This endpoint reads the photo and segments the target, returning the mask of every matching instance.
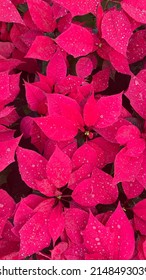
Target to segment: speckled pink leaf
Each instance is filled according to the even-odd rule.
[[[40,114],[45,114],[47,111],[46,100],[47,102],[45,92],[43,91],[38,87],[37,87],[30,83],[25,82],[26,95],[26,99],[28,103],[29,108],[33,111],[35,111],[39,113]]]
[[[22,148],[19,147],[17,150],[16,155],[17,153],[17,158],[19,167],[19,171],[21,175],[23,181],[30,187],[34,189],[36,189],[35,179],[36,180],[41,180],[45,178],[46,178],[46,168],[47,160],[42,156],[34,151]]]
[[[87,250],[83,244],[78,244],[72,243],[70,242],[68,247],[64,253],[65,254],[63,254],[66,260],[84,260],[85,252],[86,254]]]
[[[99,222],[97,218],[93,216],[94,215],[90,213],[88,223],[84,231],[83,232],[84,244],[88,251],[88,252],[97,254],[97,259],[102,260],[108,260],[113,259],[114,245],[113,235],[111,232],[109,227],[106,227]]]
[[[71,24],[71,25],[67,30],[57,37],[56,42],[59,46],[65,50],[68,54],[72,55],[76,58],[77,57],[86,55],[93,51],[93,38],[90,32],[85,28],[81,26],[75,24]]]
[[[61,242],[59,243],[55,246],[54,247],[52,251],[51,249],[51,259],[54,260],[63,260],[65,259],[63,255],[63,254],[66,250],[68,246],[68,243],[66,242]]]
[[[106,226],[111,228],[111,231],[115,234],[114,241],[114,255],[113,257],[114,259],[125,260],[131,259],[134,253],[135,247],[135,242],[134,231],[132,226],[126,215],[123,210],[120,204],[118,204],[118,206],[111,216],[106,224]]]
[[[69,93],[74,90],[76,90],[77,87],[81,85],[83,81],[82,78],[76,76],[70,75],[68,75],[65,79],[59,82],[55,87],[55,92],[62,93],[64,95],[68,94]]]
[[[89,0],[84,0],[86,1],[80,0],[76,1],[78,0],[73,1],[69,0],[55,0],[54,2],[58,3],[59,4],[64,7],[72,13],[72,16],[82,15],[90,13],[96,14],[97,5],[99,4],[99,0],[93,0],[92,2]]]
[[[93,171],[93,166],[91,164],[87,163],[84,164],[79,168],[71,173],[71,175],[68,183],[68,187],[73,190],[77,187],[79,183],[85,179],[90,177],[91,175],[92,169]]]
[[[0,112],[0,124],[3,125],[8,126],[15,122],[19,119],[19,117],[14,106],[7,106],[5,107]]]
[[[141,155],[145,149],[145,140],[140,138],[138,139],[134,139],[127,143],[127,150],[126,154],[129,156],[137,157]]]
[[[1,149],[0,150],[0,171],[4,170],[8,165],[15,161],[14,156],[15,156],[15,152],[21,138],[22,137],[17,137],[19,138],[14,138],[10,140],[5,141],[1,141],[0,144]]]
[[[67,235],[72,242],[78,244],[79,244],[83,243],[82,230],[84,230],[87,224],[88,218],[88,213],[80,209],[76,208],[68,209],[66,209],[65,214],[65,228]]]
[[[32,209],[27,205],[23,199],[22,199],[17,207],[14,218],[14,226],[12,231],[15,235],[19,237],[19,231],[24,224],[28,221],[33,214],[34,213]]]
[[[144,188],[136,179],[134,182],[122,182],[122,185],[125,193],[128,199],[131,199],[138,196],[143,192]]]
[[[61,33],[67,30],[70,26],[72,22],[72,17],[71,13],[67,13],[65,16],[60,18],[58,22],[58,26],[57,26],[59,33]]]
[[[73,125],[75,124],[71,121],[62,116],[56,115],[57,116],[52,116],[36,118],[34,120],[44,133],[47,137],[53,140],[58,141],[64,141],[73,139],[77,134],[78,130],[78,128]]]
[[[106,164],[104,165],[114,162],[115,157],[116,155],[119,151],[119,145],[115,143],[112,143],[108,141],[102,137],[98,137],[94,139],[90,141],[89,140],[89,145],[91,145],[95,150],[101,148],[102,152],[102,155],[100,157],[102,159],[101,161],[103,165]],[[98,153],[98,157],[99,159],[99,154]]]
[[[66,185],[69,179],[71,174],[72,166],[70,158],[66,155],[57,147],[56,148],[53,154],[49,160],[47,164],[46,169],[47,176],[52,183],[58,188],[60,188]]]
[[[52,238],[54,243],[56,242],[56,241],[62,233],[64,229],[65,224],[64,221],[63,211],[61,203],[60,202],[57,206],[52,209],[50,216],[48,222],[49,220],[49,232]]]
[[[137,21],[142,23],[146,23],[146,4],[145,0],[138,0],[140,1],[134,0],[122,0],[121,5],[125,12],[131,17]]]
[[[48,64],[46,71],[47,75],[48,78],[52,78],[54,82],[54,84],[60,81],[66,77],[67,71],[67,67],[66,62],[63,55],[60,50],[57,50],[55,54],[53,56]]]
[[[95,206],[100,203],[103,204],[109,204],[115,202],[118,196],[118,193],[117,186],[112,184],[112,182],[113,178],[108,174],[101,170],[97,168],[93,170],[93,172],[91,178],[83,180],[81,183],[79,183],[75,189],[72,194],[72,198],[79,204],[83,206],[92,207],[90,206]]]
[[[27,0],[27,2],[30,14],[31,14],[32,19],[36,25],[39,29],[45,32],[53,32],[55,29],[56,25],[55,21],[53,17],[53,14],[51,6],[49,4],[42,0]]]
[[[136,178],[141,185],[145,188],[146,188],[146,148],[143,153],[143,162],[142,162],[140,170],[137,176],[136,177]]]
[[[129,123],[126,119],[120,118],[119,117],[118,121],[117,121],[112,125],[108,127],[104,128],[95,128],[96,132],[98,133],[104,138],[108,141],[112,142],[113,143],[117,143],[116,139],[115,139],[117,132],[117,131],[121,126],[125,125],[129,125]]]
[[[97,102],[94,97],[94,94],[93,94],[87,99],[87,103],[86,101],[83,112],[84,120],[86,125],[89,126],[93,126],[96,122],[98,118],[98,113],[97,108],[98,110]]]
[[[0,21],[5,22],[12,22],[17,23],[24,24],[22,19],[21,19],[20,15],[17,10],[13,4],[10,0],[1,0],[0,3]]]
[[[126,181],[130,182],[131,181],[133,182],[138,174],[141,168],[141,165],[143,161],[143,157],[142,155],[138,157],[132,157],[127,155],[127,148],[123,148],[116,156],[114,164],[114,183],[117,183]]]
[[[80,58],[77,63],[76,66],[76,70],[77,76],[82,77],[80,78],[85,78],[90,75],[93,69],[93,64],[90,58],[86,57],[82,57],[84,58]]]
[[[136,227],[136,229],[140,231],[142,233],[140,234],[146,235],[146,199],[144,199],[140,201],[133,207],[134,217],[134,223]]]
[[[112,50],[109,54],[109,58],[112,65],[115,69],[117,71],[121,73],[130,75],[131,73],[129,66],[129,64],[127,58],[124,58],[126,57],[122,54],[114,50]]]
[[[117,132],[116,137],[115,137],[118,143],[122,145],[124,145],[128,142],[134,139],[139,138],[140,138],[140,133],[139,129],[135,126],[131,124],[127,125],[124,125],[119,128]]]
[[[54,42],[50,37],[44,36],[36,36],[36,37],[31,46],[25,57],[28,58],[33,58],[41,60],[45,60],[46,61],[50,60],[53,55],[54,54],[56,50],[56,46]]]
[[[21,229],[20,232],[20,258],[24,259],[27,256],[29,256],[41,250],[50,245],[51,238],[48,229],[49,225],[48,223],[48,219],[46,219],[46,215],[43,214],[38,212],[29,219]]]
[[[95,91],[96,92],[105,91],[103,90],[107,89],[109,81],[110,71],[109,67],[104,69],[100,71],[96,73],[98,74],[93,75],[93,77],[92,81],[93,87]]]
[[[0,42],[0,55],[6,58],[9,58],[11,55],[15,47],[14,47],[13,43],[9,42]]]
[[[130,38],[127,50],[127,56],[129,64],[134,63],[138,61],[143,59],[145,57],[146,49],[146,31],[145,29],[143,30],[138,30],[132,34],[131,38]]]
[[[130,81],[129,87],[127,91],[125,93],[126,97],[130,100],[130,103],[133,108],[142,118],[146,119],[146,112],[145,108],[146,104],[146,83],[142,81],[142,80],[135,76],[133,76]]]
[[[101,27],[102,33],[102,38],[104,38],[108,43],[111,47],[112,47],[118,52],[126,56],[126,53],[129,40],[132,34],[131,24],[128,18],[122,10],[110,9],[105,14],[103,18]]]
[[[122,93],[118,94],[109,96],[105,96],[100,98],[97,103],[97,109],[99,117],[95,125],[95,128],[102,128],[107,127],[115,123],[118,119],[121,113],[122,109]]]
[[[1,189],[0,190],[0,222],[1,220],[0,227],[0,237],[2,237],[2,233],[5,225],[7,221],[7,219],[11,217],[15,209],[15,203],[13,199],[5,190]]]
[[[2,237],[0,241],[0,259],[3,260],[14,260],[19,259],[19,238],[17,238],[12,232],[13,226],[8,220],[7,223],[5,225],[3,232]]]
[[[82,146],[77,149],[73,155],[72,160],[73,168],[77,169],[78,168],[82,166],[84,164],[88,163],[93,167],[95,167],[96,166],[98,161],[98,157],[99,155],[97,154],[95,149],[91,147],[88,143],[84,143]]]

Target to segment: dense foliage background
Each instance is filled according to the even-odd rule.
[[[88,260],[129,259],[146,259],[146,123],[146,0],[140,0],[4,0],[0,0],[0,7],[0,236],[0,259],[70,259]]]

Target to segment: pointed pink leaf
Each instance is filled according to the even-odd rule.
[[[56,52],[51,59],[48,65],[46,70],[47,74],[47,77],[52,78],[54,82],[54,84],[60,81],[66,77],[67,71],[67,67],[66,62],[63,55],[62,54],[60,50],[57,50]]]
[[[137,157],[141,155],[145,149],[145,140],[140,138],[138,139],[134,139],[127,143],[127,152],[126,154],[130,156]]]
[[[54,243],[55,243],[58,238],[59,238],[62,233],[64,229],[65,224],[64,221],[63,211],[61,203],[60,202],[57,206],[52,209],[49,219],[49,232],[52,238]]]
[[[93,69],[93,64],[90,58],[86,57],[82,57],[84,58],[80,58],[77,63],[76,66],[76,70],[77,76],[82,77],[80,78],[85,78],[91,74]]]
[[[115,234],[114,251],[114,259],[125,260],[131,259],[134,253],[135,247],[135,242],[134,231],[132,226],[126,215],[123,210],[120,204],[118,206],[111,216],[106,224],[106,226],[110,227],[112,232]]]
[[[88,252],[92,253],[96,253],[96,255],[97,259],[102,260],[108,260],[113,259],[113,252],[114,248],[113,235],[108,227],[106,227],[99,222],[97,218],[93,216],[94,215],[90,213],[88,223],[84,231],[83,232],[84,244],[88,251]]]
[[[51,249],[51,259],[54,260],[64,260],[65,258],[64,259],[63,254],[66,250],[68,246],[68,243],[66,242],[61,242],[57,244],[53,249],[52,251]]]
[[[136,177],[136,178],[141,185],[145,188],[146,188],[146,148],[143,153],[143,161],[140,167],[140,170],[137,176]]]
[[[112,47],[118,52],[126,56],[126,53],[129,40],[132,34],[131,24],[128,18],[122,10],[110,9],[105,14],[103,18],[101,27],[102,33],[102,38],[104,38],[111,47]]]
[[[29,219],[21,229],[20,232],[20,256],[23,260],[26,257],[38,252],[46,247],[48,247],[50,244],[51,238],[48,229],[49,228],[48,219],[46,219],[46,215],[43,214],[38,212]]]
[[[36,189],[35,179],[36,180],[41,180],[46,178],[46,168],[47,160],[42,156],[34,151],[22,148],[19,147],[17,150],[17,158],[19,167],[19,171],[21,175],[23,181],[30,187],[34,189]]]
[[[81,26],[75,24],[71,24],[71,25],[67,30],[57,37],[56,42],[60,47],[64,49],[67,53],[74,56],[75,57],[83,56],[88,54],[93,51],[93,38],[90,32],[85,28]]]
[[[46,96],[44,91],[43,91],[38,87],[37,87],[30,83],[26,82],[25,81],[26,97],[28,104],[29,108],[33,111],[37,111],[38,113],[43,115],[44,114],[47,112],[46,100]]]
[[[65,254],[63,254],[66,260],[84,260],[85,254],[87,251],[87,250],[83,244],[78,244],[72,243],[70,242],[68,247],[64,253]]]
[[[140,137],[140,133],[139,129],[135,126],[131,124],[132,125],[124,125],[119,128],[116,135],[116,139],[119,144],[124,145],[128,142],[129,142],[134,139],[136,139]]]
[[[1,140],[0,145],[1,146],[0,153],[0,171],[4,170],[8,165],[15,161],[15,157],[14,159],[16,148],[17,150],[17,147],[21,138],[22,137],[17,137],[19,138],[14,138],[10,140],[4,141],[2,142]]]
[[[95,99],[93,93],[87,100],[87,101],[84,107],[83,113],[85,124],[88,126],[93,126],[96,122],[98,118],[98,114],[97,107],[98,109],[97,105],[97,101]]]
[[[127,154],[127,148],[123,148],[116,156],[114,164],[114,183],[117,183],[126,181],[130,182],[131,181],[133,182],[138,174],[141,168],[141,165],[143,161],[143,155],[142,155],[138,157],[132,157],[128,155]]]
[[[21,19],[20,15],[17,10],[16,8],[10,0],[1,0],[0,3],[0,21],[5,22],[12,22],[22,24],[24,24],[22,19]]]
[[[68,0],[55,0],[55,2],[59,4],[71,12],[72,16],[82,15],[90,13],[96,14],[97,5],[99,4],[99,0],[93,0],[92,2],[88,0],[77,0],[79,1],[75,0],[74,1]]]
[[[73,91],[74,90],[78,89],[76,88],[78,87],[82,84],[83,80],[79,77],[71,75],[68,75],[65,79],[59,82],[55,87],[55,92],[62,93],[64,95],[65,95]]]
[[[146,4],[145,0],[138,0],[140,1],[132,0],[122,0],[121,5],[122,7],[128,15],[137,21],[142,23],[146,23]]]
[[[46,169],[47,176],[52,183],[58,188],[60,188],[66,185],[68,182],[71,174],[72,166],[70,158],[66,155],[57,147],[56,148],[53,154],[49,160],[47,164]]]
[[[146,31],[145,29],[143,30],[138,30],[132,34],[131,38],[130,38],[127,50],[127,56],[129,64],[134,63],[141,60],[145,57],[146,49]]]
[[[53,55],[54,54],[56,50],[56,46],[54,42],[50,37],[44,36],[36,36],[36,37],[31,46],[25,57],[28,58],[33,58],[41,60],[45,60],[46,61],[50,60]]]
[[[97,164],[98,160],[98,156],[95,149],[92,148],[88,143],[84,143],[82,146],[77,149],[73,155],[72,160],[73,168],[75,168],[76,169],[80,167],[84,164],[88,163],[93,167],[95,167]]]
[[[126,97],[130,100],[130,103],[133,108],[142,118],[146,119],[146,113],[145,109],[146,103],[146,83],[142,81],[142,80],[135,76],[133,76],[130,81],[129,87],[127,91],[125,93]]]
[[[112,65],[115,69],[117,71],[124,74],[130,75],[131,73],[129,66],[129,64],[127,58],[124,58],[126,57],[122,54],[114,50],[112,50],[111,52],[110,50],[109,57],[110,61]]]
[[[83,243],[82,230],[84,230],[87,224],[88,218],[88,213],[80,209],[76,208],[71,208],[73,209],[67,209],[65,212],[65,228],[67,235],[72,242],[78,244],[79,244]]]
[[[93,87],[96,93],[97,92],[104,91],[104,90],[108,88],[108,87],[110,72],[109,68],[106,68],[98,72],[96,73],[98,74],[93,75],[93,77],[92,81]]]
[[[83,206],[92,207],[90,206],[95,206],[100,203],[103,204],[107,204],[114,203],[118,197],[118,193],[117,186],[112,184],[112,182],[113,178],[108,174],[101,170],[97,168],[93,170],[93,172],[91,178],[83,180],[82,182],[77,185],[72,194],[72,198],[79,204]]]
[[[77,134],[78,130],[77,126],[76,128],[73,122],[69,120],[62,116],[56,115],[57,116],[52,116],[36,118],[34,120],[36,123],[41,129],[47,137],[53,140],[58,141],[64,141],[73,139]]]
[[[53,14],[51,6],[46,2],[42,0],[27,0],[27,2],[30,14],[31,14],[32,19],[36,25],[39,29],[45,32],[53,32],[55,29],[56,25],[55,21],[53,17]]]
[[[125,193],[128,199],[131,199],[138,196],[144,191],[144,187],[136,180],[133,182],[122,182],[122,185]]]
[[[102,128],[107,127],[115,123],[118,119],[121,113],[122,109],[122,93],[120,93],[118,94],[109,96],[105,96],[100,98],[97,103],[97,109],[99,118],[98,119],[95,126],[97,128]]]
[[[4,190],[2,189],[0,189],[0,222],[1,220],[0,227],[0,237],[1,237],[4,227],[7,221],[7,219],[11,217],[15,209],[15,203],[11,196]]]

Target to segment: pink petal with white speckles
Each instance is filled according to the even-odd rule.
[[[131,38],[130,38],[127,50],[127,57],[129,64],[134,63],[141,60],[145,57],[146,49],[146,31],[145,29],[143,30],[138,30],[132,34]]]
[[[97,103],[97,102],[94,97],[94,94],[92,94],[87,100],[87,101],[84,107],[83,113],[85,124],[88,126],[93,126],[96,122],[98,118],[99,114],[98,116]]]
[[[5,22],[12,22],[22,24],[24,24],[22,19],[21,19],[20,15],[17,10],[13,4],[10,0],[1,0],[0,3],[0,21]]]
[[[124,145],[128,142],[134,139],[140,138],[140,133],[139,129],[135,126],[131,124],[127,125],[124,125],[119,128],[117,132],[116,137],[115,137],[118,143],[122,145]]]
[[[56,24],[56,23],[53,17],[53,14],[51,6],[49,4],[42,0],[27,0],[27,2],[29,10],[31,16],[33,21],[39,29],[45,32],[52,32],[55,30]]]
[[[66,185],[69,180],[71,174],[72,166],[70,158],[65,154],[64,154],[57,146],[53,154],[49,160],[46,167],[46,171],[48,179],[58,188],[60,188]]]
[[[36,123],[47,137],[53,140],[58,141],[64,141],[71,140],[76,136],[78,131],[78,127],[75,126],[74,123],[63,116],[59,115],[55,115],[57,116],[51,116],[36,118],[34,120]]]
[[[4,227],[7,221],[7,219],[11,217],[15,209],[15,203],[13,199],[5,190],[1,189],[0,190],[0,222],[1,220],[0,227],[0,237],[1,237]]]
[[[143,155],[141,155],[138,157],[134,157],[127,155],[127,148],[123,148],[116,156],[114,164],[114,183],[117,183],[126,181],[130,182],[131,181],[133,182],[140,171],[143,160]]]
[[[31,46],[25,57],[28,58],[34,58],[36,59],[48,61],[52,57],[56,50],[56,46],[54,42],[50,37],[44,36],[36,36],[36,37]]]
[[[108,88],[109,79],[110,73],[110,69],[108,68],[106,68],[98,72],[96,73],[98,74],[93,75],[93,77],[92,81],[93,87],[96,93],[97,92],[103,91]]]
[[[90,213],[88,223],[84,231],[83,232],[84,244],[88,251],[89,252],[92,254],[96,253],[97,255],[96,254],[97,259],[104,260],[106,260],[113,259],[114,245],[113,235],[109,227],[106,227],[99,222],[97,218],[93,216],[94,215]]]
[[[143,153],[143,161],[141,165],[140,170],[137,176],[136,177],[136,178],[141,185],[145,188],[146,188],[146,148],[145,151]]]
[[[109,58],[111,63],[115,69],[117,71],[121,73],[130,75],[131,73],[129,66],[129,64],[127,58],[122,54],[114,50],[112,50],[109,54]]]
[[[73,0],[75,1],[67,0],[55,0],[54,2],[58,3],[59,4],[64,7],[72,13],[72,16],[82,15],[86,14],[91,13],[95,14],[96,13],[97,5],[99,4],[99,0],[92,0],[92,2],[89,0]]]
[[[17,153],[17,158],[19,167],[19,171],[21,175],[23,181],[30,187],[34,189],[36,189],[35,179],[36,180],[41,180],[45,178],[46,178],[46,168],[47,160],[42,156],[34,151],[22,148],[19,147],[17,150],[16,155]]]
[[[5,141],[1,141],[0,144],[1,149],[0,150],[0,171],[4,170],[8,165],[15,161],[14,156],[15,156],[15,152],[18,146],[19,142],[21,138],[22,137],[17,137],[19,138],[14,138],[10,140]]]
[[[59,46],[65,50],[68,54],[72,55],[76,58],[77,57],[86,55],[93,51],[93,38],[90,32],[85,28],[81,26],[75,24],[71,24],[71,25],[67,30],[57,37],[56,42]]]
[[[76,208],[71,208],[73,209],[66,209],[65,213],[65,228],[67,235],[72,242],[78,244],[84,243],[83,242],[83,238],[81,232],[85,229],[88,219],[88,213],[80,209]]]
[[[136,179],[134,182],[122,182],[122,185],[125,193],[128,199],[131,199],[138,196],[143,192],[144,188]]]
[[[48,219],[46,219],[46,215],[38,212],[39,213],[34,214],[25,224],[21,229],[19,233],[20,233],[20,258],[24,259],[24,258],[33,254],[41,250],[50,245],[51,238],[48,229],[49,225],[48,223]]]
[[[34,86],[36,85],[30,84],[32,83],[25,82],[26,97],[28,104],[29,108],[33,111],[39,112],[38,113],[43,115],[43,114],[47,113],[46,98],[45,92],[40,89],[41,88]]]
[[[90,58],[86,57],[82,57],[84,58],[80,58],[77,63],[76,66],[76,70],[77,76],[82,77],[80,78],[85,78],[90,75],[93,69],[93,64]]]
[[[124,12],[122,10],[110,9],[104,16],[102,22],[101,28],[102,32],[102,38],[104,38],[108,43],[111,47],[112,47],[118,52],[126,56],[127,48],[129,40],[132,34],[132,31],[131,24],[128,18]]]
[[[102,128],[107,127],[111,125],[117,121],[121,113],[122,109],[122,93],[114,95],[101,97],[97,102],[97,110],[99,118],[98,119],[95,125],[95,128]]]
[[[146,109],[145,111],[146,103],[146,83],[142,81],[142,80],[135,76],[133,76],[130,81],[130,83],[128,89],[125,93],[126,97],[130,100],[130,103],[133,108],[142,118],[146,119]]]
[[[145,0],[138,0],[140,1],[134,0],[122,0],[121,5],[125,12],[131,17],[137,21],[142,23],[146,23],[146,4]]]
[[[57,50],[56,52],[51,59],[48,65],[46,70],[47,76],[48,78],[52,78],[54,82],[54,84],[60,81],[66,77],[67,71],[67,65],[63,55],[60,50]]]
[[[100,203],[104,204],[108,204],[113,203],[115,202],[118,196],[118,193],[117,186],[112,184],[112,180],[113,180],[111,176],[103,171],[97,168],[93,170],[93,172],[91,178],[83,180],[84,181],[80,182],[74,190],[72,194],[72,198],[79,204],[83,206],[92,207],[90,206],[95,206]]]
[[[124,260],[129,259],[131,259],[134,253],[135,247],[135,242],[134,231],[132,226],[126,215],[123,210],[119,202],[118,206],[111,216],[106,224],[106,226],[111,228],[111,231],[115,234],[114,243],[114,259]]]
[[[54,243],[56,242],[56,241],[62,233],[64,229],[65,223],[64,224],[63,208],[61,203],[60,202],[57,206],[52,209],[49,219],[49,232],[52,238]]]

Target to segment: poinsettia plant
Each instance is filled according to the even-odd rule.
[[[141,0],[0,0],[0,166],[0,260],[22,260],[26,259],[59,260],[127,260],[146,259],[146,74],[146,2]]]

